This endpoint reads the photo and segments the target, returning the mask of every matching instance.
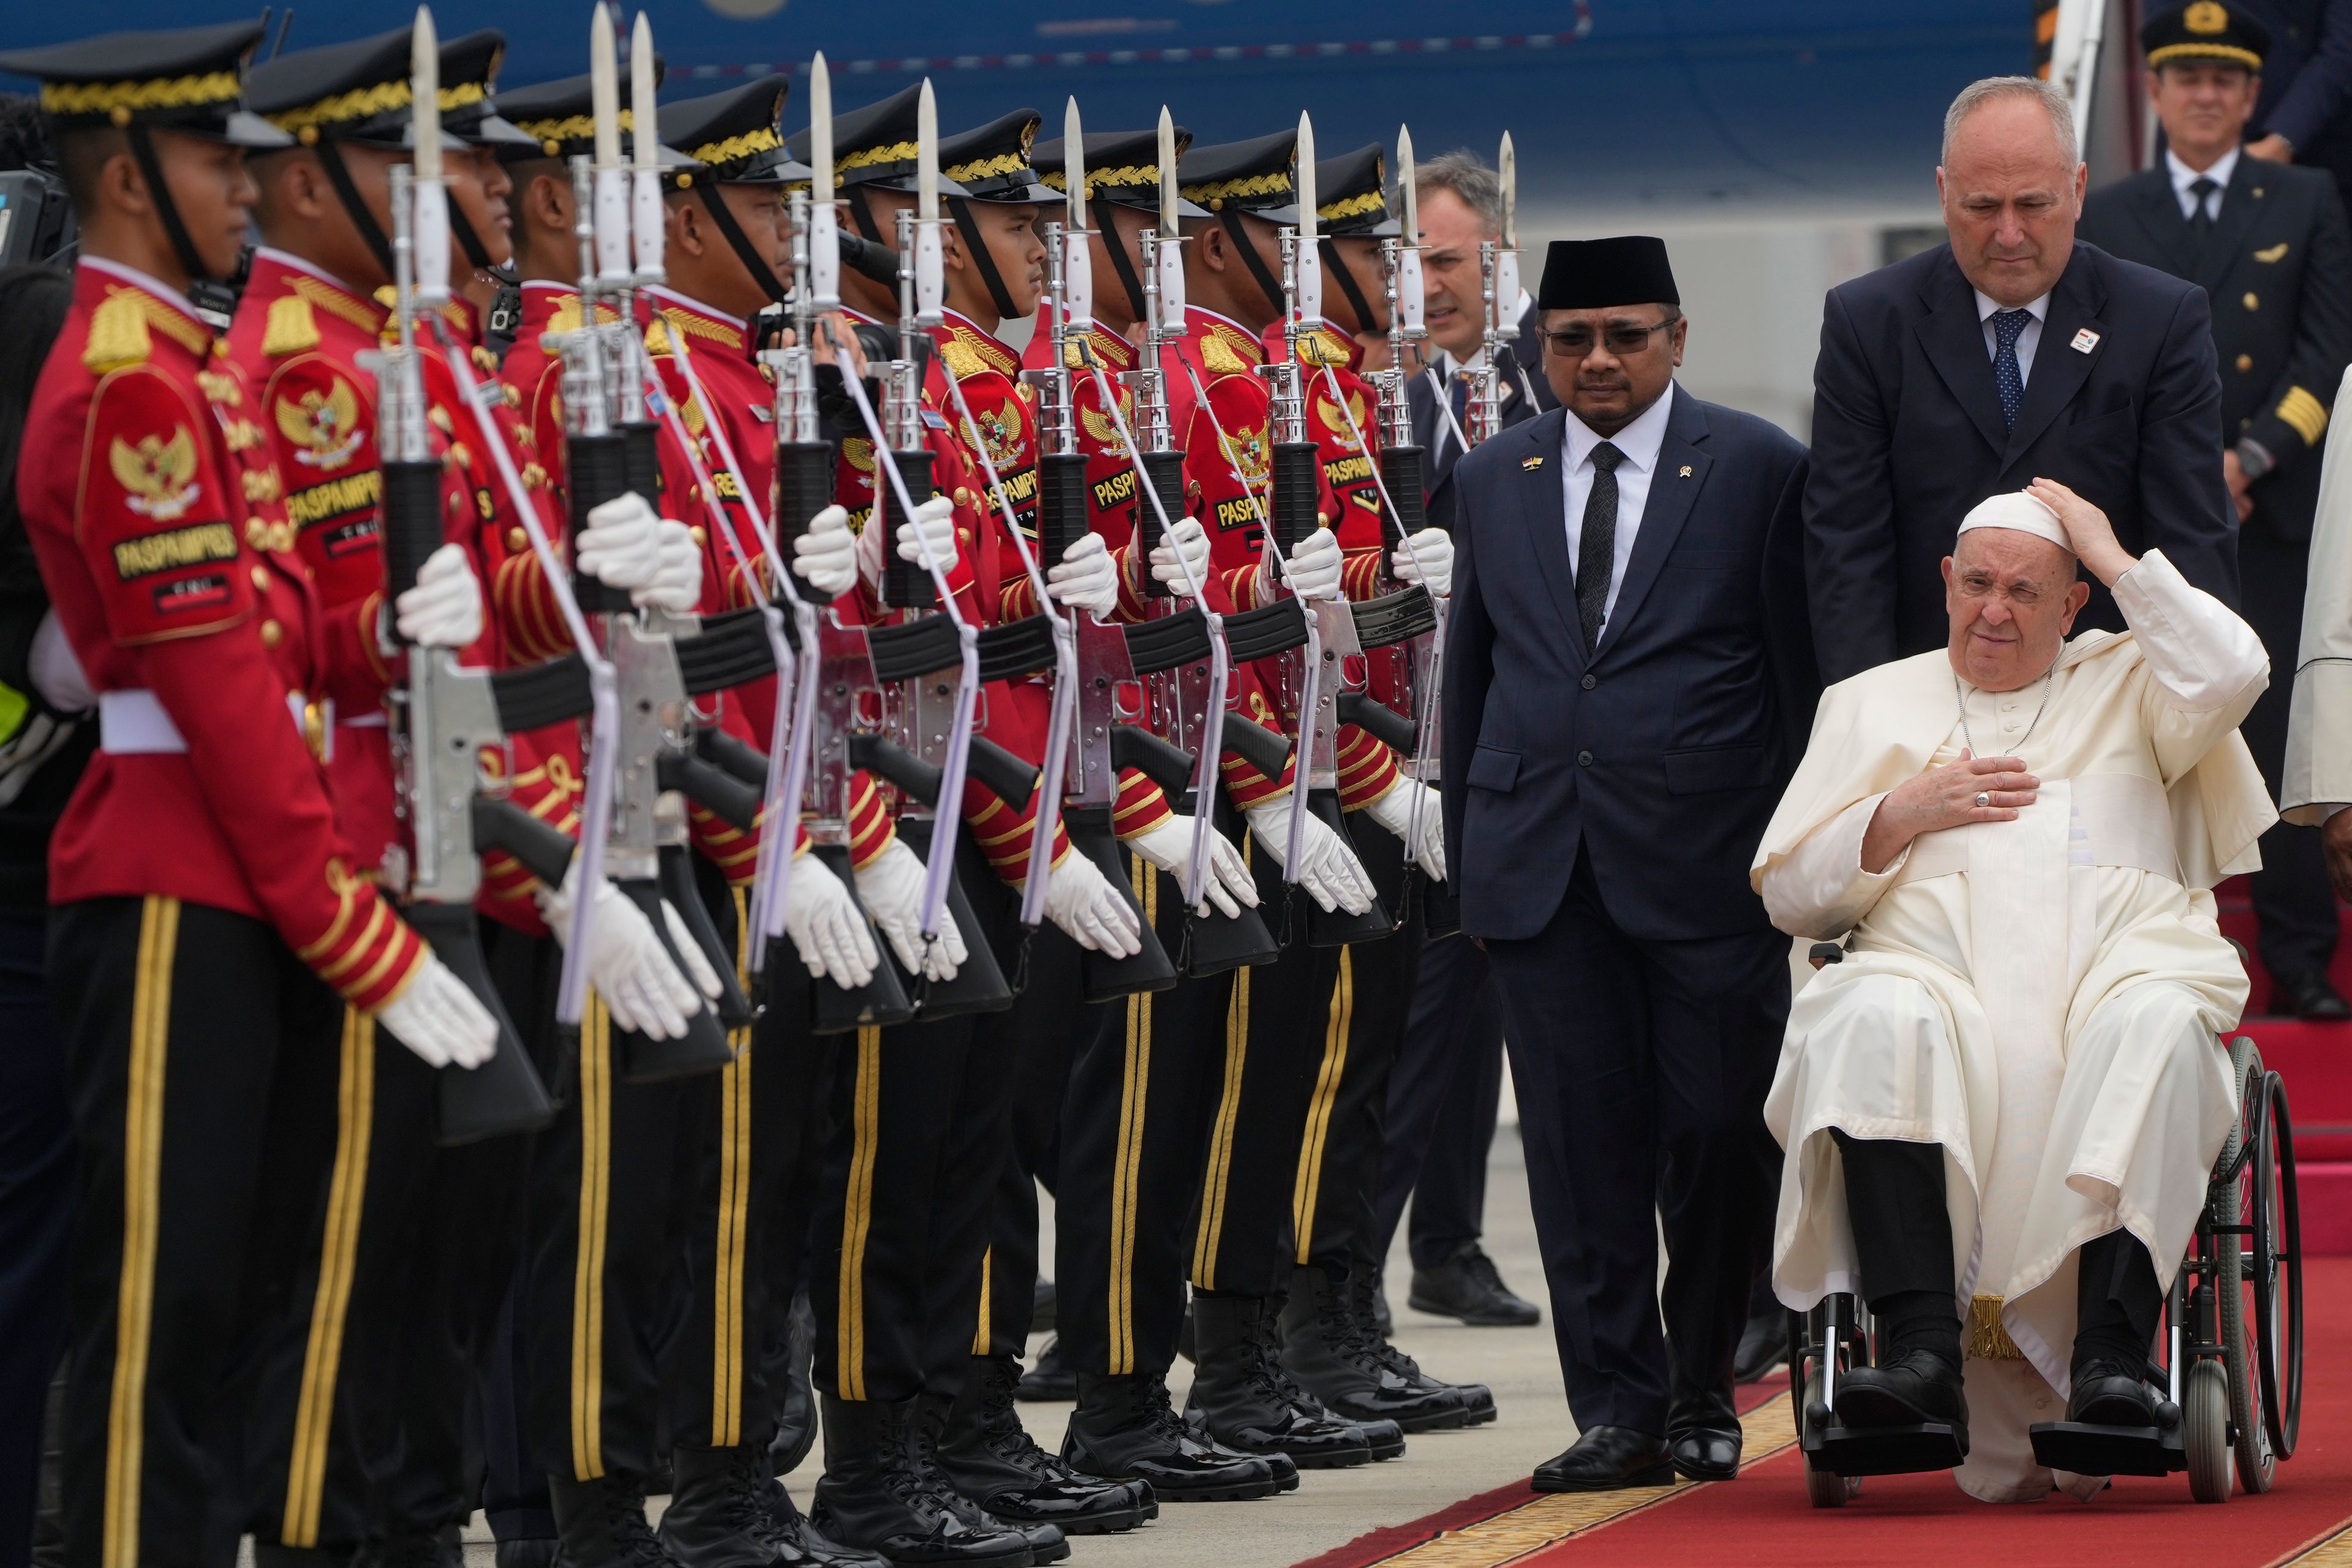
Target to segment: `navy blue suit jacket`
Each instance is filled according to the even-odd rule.
[[[1817,369],[1811,474],[1804,506],[1812,626],[1824,680],[1832,683],[1891,659],[1944,646],[1949,636],[1940,567],[1966,512],[1981,500],[2046,476],[2067,485],[2106,511],[2124,547],[2136,554],[2158,546],[2192,584],[2236,605],[2236,517],[2223,481],[2221,388],[2207,298],[2197,285],[2109,255],[2078,239],[2052,296],[2014,427],[2006,428],[1975,294],[1946,245],[1844,283],[1827,295]],[[2077,626],[2123,629],[2111,596],[2097,583]]]
[[[1483,443],[1458,466],[1461,503],[1443,699],[1445,827],[1465,934],[1514,940],[1538,935],[1559,904],[1581,844],[1613,919],[1638,939],[1684,939],[1766,931],[1769,923],[1748,880],[1748,863],[1809,728],[1817,690],[1805,632],[1798,512],[1808,461],[1801,446],[1765,420],[1698,400],[1676,387],[1660,458],[1613,612],[1590,658],[1583,647],[1565,527],[1563,411],[1552,410]]]

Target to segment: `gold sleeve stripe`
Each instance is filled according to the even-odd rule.
[[[2291,387],[2275,410],[2280,418],[2296,430],[2309,447],[2317,445],[2329,419],[2329,409],[2312,394],[2299,385]]]

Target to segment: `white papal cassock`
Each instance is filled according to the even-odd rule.
[[[2065,644],[2048,679],[1995,694],[1957,680],[1943,649],[1893,662],[1839,683],[1822,696],[1806,755],[1767,830],[1750,874],[1777,927],[1804,941],[1851,936],[1846,962],[1822,970],[1795,998],[1766,1116],[1787,1152],[1773,1255],[1775,1290],[1794,1310],[1860,1287],[1833,1127],[1853,1136],[1942,1144],[1965,1339],[1972,1447],[1959,1485],[1987,1500],[2021,1500],[2048,1493],[2053,1478],[2033,1463],[2025,1426],[2063,1417],[2075,1317],[2075,1248],[2121,1226],[2143,1242],[2168,1288],[2234,1111],[2234,1091],[2216,1035],[2237,1023],[2249,989],[2241,963],[2217,927],[2212,886],[2259,863],[2255,842],[2275,814],[2236,727],[2267,683],[2268,659],[2250,626],[2151,551],[2114,586],[2129,632],[2086,631]],[[2018,755],[2040,782],[2038,799],[2016,818],[1924,834],[1880,874],[1861,869],[1864,834],[1885,793],[1927,769],[1957,761],[1972,736],[1977,755]]]

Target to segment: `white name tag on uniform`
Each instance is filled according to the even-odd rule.
[[[2094,350],[2100,340],[2100,334],[2091,329],[2085,328],[2079,331],[2071,342],[2070,346],[2074,352],[2088,354]]]

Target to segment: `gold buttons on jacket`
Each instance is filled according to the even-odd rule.
[[[960,508],[969,507],[971,503],[972,494],[967,487],[958,486],[953,494],[953,503]]]
[[[275,649],[283,641],[284,628],[278,620],[272,618],[264,620],[259,629],[260,639],[266,648]]]
[[[2242,296],[2242,302],[2244,308],[2250,311],[2257,310],[2259,307],[2259,298],[2253,291],[2248,291]]]
[[[528,537],[524,530],[519,527],[509,529],[507,539],[508,548],[511,551],[519,552],[527,547]]]
[[[256,564],[251,568],[250,575],[255,590],[267,593],[270,583],[270,576],[267,569],[261,565]]]
[[[689,526],[689,535],[694,544],[698,548],[702,547],[707,543],[708,536],[707,530],[701,525],[698,524]]]
[[[2240,373],[2251,372],[2254,363],[2251,354],[2242,353],[2236,358],[2235,366]]]

